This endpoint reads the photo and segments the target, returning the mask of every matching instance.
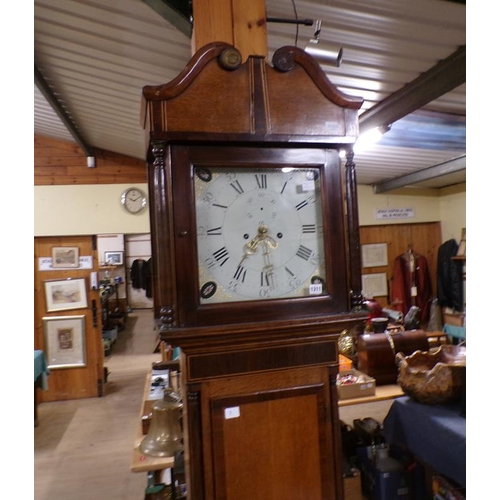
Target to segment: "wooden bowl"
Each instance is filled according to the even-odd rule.
[[[422,351],[415,351],[411,356],[406,356],[402,353],[396,353],[396,363],[399,369],[398,382],[404,393],[420,403],[433,404],[443,404],[460,399],[465,388],[466,352],[466,348],[462,346],[450,345],[442,345],[436,352]]]

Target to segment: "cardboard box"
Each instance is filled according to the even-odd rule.
[[[341,372],[350,370],[353,368],[353,364],[352,360],[345,356],[341,354],[339,354],[339,371]]]
[[[448,324],[454,326],[464,326],[464,319],[465,315],[461,312],[456,312],[449,308],[445,307],[442,310],[442,314],[443,324]]]
[[[337,379],[337,388],[339,399],[347,399],[371,396],[375,395],[376,382],[375,379],[355,369],[348,370],[339,372]],[[347,375],[352,375],[358,378],[358,381],[354,383],[342,385],[340,382],[341,378]]]

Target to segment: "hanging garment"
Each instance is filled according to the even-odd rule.
[[[146,297],[151,298],[153,297],[153,277],[152,260],[151,258],[147,261],[146,261],[143,267],[143,276],[144,280],[143,287],[146,292]]]
[[[135,289],[144,289],[145,287],[144,267],[146,263],[146,261],[142,259],[137,259],[133,261],[131,269],[131,274],[130,274],[132,286]]]
[[[441,245],[438,250],[437,285],[437,295],[440,307],[448,307],[458,311],[463,310],[463,286],[462,267],[463,265],[461,261],[452,260],[452,257],[456,256],[458,249],[458,245],[454,239],[450,239]]]
[[[416,253],[411,252],[407,252],[396,257],[394,264],[392,287],[391,293],[392,307],[406,315],[413,304],[419,307],[421,312],[420,316],[420,320],[425,323],[429,320],[430,302],[432,295],[432,286],[427,261],[425,257]],[[412,297],[412,288],[414,295]]]

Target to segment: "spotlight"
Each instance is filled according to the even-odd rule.
[[[305,48],[305,52],[312,56],[320,63],[327,64],[331,64],[337,67],[341,66],[343,54],[343,49],[342,45],[330,46],[327,48],[319,46],[319,38],[321,31],[321,20],[317,20],[315,29],[314,38],[310,39]]]
[[[391,128],[392,124],[386,124],[371,129],[364,133],[359,136],[354,146],[355,153],[359,153],[365,151],[375,144],[379,141],[383,134],[387,133]]]

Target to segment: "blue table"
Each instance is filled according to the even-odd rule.
[[[419,403],[406,396],[395,399],[384,421],[384,435],[388,443],[406,447],[420,462],[429,466],[435,471],[453,480],[465,489],[466,485],[466,418],[461,414],[462,406],[460,402],[447,405],[429,405]]]
[[[443,328],[444,333],[446,333],[451,339],[451,343],[458,344],[466,340],[466,327],[454,326],[455,325],[445,324]]]
[[[48,390],[48,377],[50,373],[47,363],[46,358],[42,350],[34,350],[34,416],[35,426],[39,425],[38,424],[37,403],[38,405],[37,396],[37,389],[40,388],[44,390]]]

